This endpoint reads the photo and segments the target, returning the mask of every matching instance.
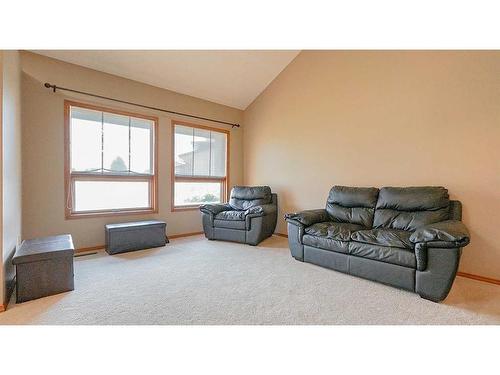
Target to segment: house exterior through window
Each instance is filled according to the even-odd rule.
[[[177,121],[172,121],[173,140],[172,185],[172,210],[193,209],[204,203],[220,203],[227,200],[228,172],[228,159],[229,131]]]

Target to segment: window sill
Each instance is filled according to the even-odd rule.
[[[181,206],[173,207],[171,208],[171,212],[177,212],[190,211],[194,211],[199,210],[200,205],[196,205],[192,206]]]
[[[158,209],[149,209],[135,210],[130,210],[108,211],[97,212],[79,213],[72,213],[66,212],[65,216],[66,220],[81,219],[90,218],[107,217],[124,216],[135,215],[154,214],[158,214]]]
[[[212,204],[210,203],[202,203],[197,205],[191,206],[176,206],[172,207],[171,212],[186,211],[192,211],[199,210],[200,206],[203,204]],[[212,203],[215,204],[225,204],[223,203]]]

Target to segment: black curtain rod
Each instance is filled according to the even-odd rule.
[[[58,90],[67,91],[85,95],[94,97],[113,101],[121,103],[140,107],[153,110],[194,118],[222,124],[229,125],[233,127],[240,127],[240,125],[236,123],[232,123],[213,119],[194,115],[173,111],[168,110],[140,104],[117,99],[85,92],[53,85],[49,83],[45,83],[44,86],[47,88],[51,88],[55,93],[57,89]]]

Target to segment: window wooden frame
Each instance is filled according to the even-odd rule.
[[[64,100],[64,158],[64,190],[65,194],[64,198],[65,218],[70,219],[99,217],[140,214],[151,214],[158,213],[158,132],[159,122],[158,117],[151,116],[94,105],[67,100]],[[83,172],[71,172],[70,127],[71,122],[70,113],[71,107],[76,107],[131,117],[145,119],[153,122],[153,146],[151,149],[151,156],[153,164],[153,174],[136,175],[114,174],[107,173],[102,175]],[[150,207],[140,208],[110,209],[78,212],[73,210],[74,204],[74,181],[148,181],[150,189],[149,193]],[[68,204],[70,199],[71,205]]]
[[[222,186],[222,191],[221,196],[223,203],[228,201],[229,174],[230,168],[230,131],[228,130],[196,124],[178,120],[171,120],[171,149],[172,147],[171,156],[171,212],[185,211],[198,210],[200,205],[200,204],[177,206],[175,206],[175,182],[220,182]],[[208,176],[204,177],[176,176],[175,173],[175,126],[178,125],[221,133],[226,135],[226,176],[220,178]]]

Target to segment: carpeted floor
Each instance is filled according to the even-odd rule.
[[[0,324],[274,324],[500,324],[500,287],[494,285],[458,277],[447,300],[439,305],[422,299],[418,295],[294,260],[289,254],[286,238],[273,237],[254,247],[232,243],[206,240],[202,235],[172,240],[166,247],[113,256],[109,256],[105,253],[75,258],[75,291],[16,305],[13,298],[7,311],[0,314]]]

